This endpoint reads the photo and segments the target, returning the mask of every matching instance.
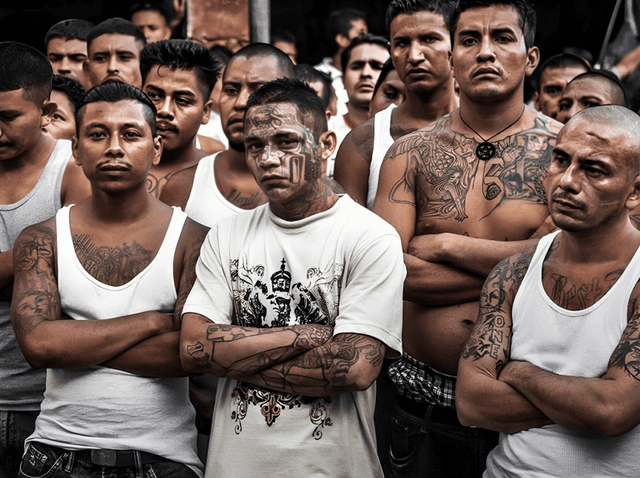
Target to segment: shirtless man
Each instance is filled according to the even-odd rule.
[[[244,116],[248,97],[261,85],[277,78],[293,76],[294,67],[287,55],[280,50],[268,44],[256,43],[243,48],[232,57],[224,71],[220,105],[222,125],[230,144],[229,149],[200,161],[198,165],[174,174],[166,184],[160,199],[170,205],[180,206],[194,220],[211,227],[221,218],[255,207],[266,202],[266,198],[256,182],[245,160],[244,135]]]
[[[428,124],[440,117],[451,112],[456,106],[453,81],[449,59],[451,47],[448,25],[449,7],[447,2],[440,0],[421,1],[417,0],[406,1],[393,0],[387,10],[387,27],[390,37],[390,55],[399,77],[406,87],[406,100],[395,109],[389,109],[351,131],[344,140],[336,157],[334,178],[355,201],[372,209],[377,188],[380,166],[387,150],[395,140]],[[384,138],[375,137],[376,129]]]
[[[566,477],[637,476],[640,463],[637,452],[640,441],[640,377],[637,358],[640,345],[640,234],[629,221],[628,211],[640,205],[640,117],[621,106],[599,106],[579,112],[559,133],[546,183],[551,217],[560,230],[541,239],[539,244],[502,262],[490,273],[482,292],[478,321],[461,356],[456,394],[459,417],[466,424],[502,431],[500,445],[488,457],[486,476]]]
[[[49,100],[53,72],[47,57],[33,48],[17,42],[1,42],[0,47],[0,62],[3,66],[0,81],[0,413],[3,431],[0,441],[0,477],[16,477],[22,456],[24,440],[33,430],[45,387],[44,371],[34,369],[25,361],[12,330],[10,321],[11,291],[14,279],[13,248],[15,241],[22,229],[50,217],[64,204],[71,204],[88,196],[90,192],[89,184],[81,169],[71,159],[71,141],[57,140],[42,130],[50,124],[56,105]]]
[[[143,90],[157,107],[157,129],[163,144],[162,156],[159,164],[152,166],[148,180],[149,192],[159,198],[166,181],[175,173],[197,164],[208,153],[196,147],[196,138],[200,126],[208,121],[212,103],[209,98],[220,71],[220,65],[204,46],[187,40],[163,40],[145,46],[141,54],[140,67],[143,80]],[[219,144],[219,150],[224,148]]]
[[[547,117],[525,107],[523,100],[524,77],[534,71],[540,55],[534,46],[535,14],[530,5],[523,0],[503,1],[463,1],[451,17],[453,73],[460,87],[460,107],[450,114],[396,142],[388,152],[382,167],[374,211],[395,226],[402,239],[408,273],[404,291],[404,357],[388,371],[398,388],[391,459],[398,469],[414,466],[415,476],[478,476],[484,468],[487,453],[497,442],[496,432],[462,427],[456,416],[454,393],[458,357],[476,319],[481,286],[487,274],[500,260],[521,250],[548,215],[543,183],[559,124]],[[416,456],[413,463],[406,464],[408,455]],[[449,441],[450,432],[459,438]]]
[[[27,360],[36,368],[47,368],[47,393],[33,434],[28,438],[21,470],[24,475],[61,477],[140,476],[174,476],[202,476],[202,466],[196,454],[195,414],[188,399],[188,379],[180,364],[178,344],[182,307],[195,279],[195,262],[208,229],[187,218],[178,208],[170,208],[147,193],[146,178],[152,164],[158,162],[163,148],[155,130],[155,107],[142,91],[127,84],[111,82],[92,89],[84,98],[77,115],[77,134],[73,144],[74,158],[91,182],[92,196],[72,207],[61,209],[54,217],[25,229],[15,243],[16,278],[11,313],[14,330]]]

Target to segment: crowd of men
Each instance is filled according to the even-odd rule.
[[[181,19],[162,3],[135,4],[125,18],[111,18],[97,24],[73,18],[53,25],[44,39],[44,52],[14,41],[0,43],[0,478],[141,477],[449,477],[637,476],[636,450],[640,440],[640,116],[629,108],[630,56],[607,70],[592,67],[592,57],[568,51],[542,60],[535,44],[536,14],[528,0],[390,0],[386,15],[387,37],[370,34],[364,12],[346,8],[330,14],[327,32],[336,49],[318,65],[299,64],[295,40],[287,31],[273,36],[272,43],[210,45],[198,38],[174,38]],[[526,98],[527,78],[535,78],[535,92]]]

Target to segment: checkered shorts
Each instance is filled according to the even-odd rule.
[[[398,394],[413,401],[420,403],[426,402],[440,407],[455,408],[455,391],[456,377],[438,372],[404,353],[401,359],[392,364],[388,371],[388,375],[395,384]]]

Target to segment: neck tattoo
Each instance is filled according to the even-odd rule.
[[[516,120],[503,129],[486,139],[471,127],[462,117],[459,110],[458,113],[459,117],[466,127],[468,128],[480,138],[481,138],[483,142],[478,144],[476,148],[476,156],[483,161],[487,161],[492,158],[493,158],[496,152],[496,147],[491,143],[489,141],[510,128],[518,122],[523,116],[525,109],[525,104],[520,114]]]

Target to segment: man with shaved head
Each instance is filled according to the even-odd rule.
[[[566,124],[568,120],[580,111],[593,106],[606,105],[617,105],[626,106],[626,100],[623,86],[617,78],[612,74],[603,70],[595,70],[576,76],[572,81],[568,83],[564,92],[558,104],[558,112],[556,119],[561,122]]]
[[[640,204],[640,117],[624,107],[610,105],[587,109],[574,116],[559,133],[546,183],[551,218],[559,230],[542,238],[537,246],[497,264],[483,287],[478,321],[461,355],[456,393],[457,410],[462,424],[501,431],[500,444],[488,455],[486,476],[579,476],[583,477],[636,476],[640,461],[636,452],[640,441],[640,369],[638,358],[640,347],[640,233],[629,220],[629,211]]]

